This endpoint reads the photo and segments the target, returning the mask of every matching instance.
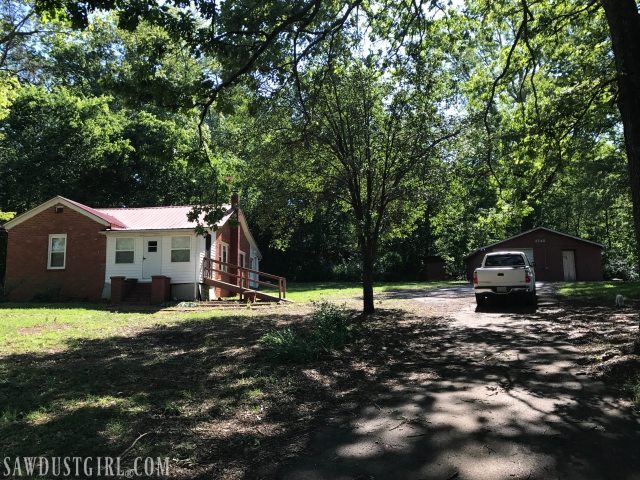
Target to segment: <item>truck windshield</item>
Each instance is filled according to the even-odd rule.
[[[523,266],[525,265],[523,257],[521,255],[507,254],[503,255],[496,255],[488,256],[485,261],[485,267],[506,267]]]

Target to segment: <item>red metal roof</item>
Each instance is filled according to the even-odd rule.
[[[190,222],[187,217],[188,213],[192,210],[193,206],[172,206],[137,208],[93,208],[61,196],[57,196],[49,200],[9,221],[2,226],[5,228],[10,229],[53,205],[60,203],[80,212],[84,212],[88,216],[114,230],[158,230],[191,229],[196,228],[196,222]],[[224,215],[217,223],[218,227],[222,226],[231,216],[235,211],[230,204],[222,205]]]
[[[161,207],[131,208],[95,209],[98,213],[112,218],[116,220],[117,224],[112,224],[114,229],[121,230],[160,230],[183,229],[195,229],[196,223],[188,220],[187,216],[193,207],[191,206],[163,206]],[[225,215],[216,225],[221,226],[226,222],[233,212],[230,205],[224,205]]]
[[[92,208],[80,203],[64,197],[59,197],[76,206],[77,207],[82,209],[93,215],[98,217],[110,224],[112,228],[127,228],[121,221],[105,212]]]

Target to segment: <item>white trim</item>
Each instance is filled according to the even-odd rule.
[[[229,263],[229,244],[221,240],[220,239],[219,245],[220,243],[220,252],[218,258],[219,262]],[[220,264],[220,270],[224,272],[228,272],[228,265],[224,265]],[[226,257],[223,261],[223,256],[222,254],[223,248],[226,252]]]
[[[239,209],[238,211],[239,213],[238,218],[239,216],[239,222],[242,228],[245,235],[249,242],[251,247],[253,247],[256,252],[259,259],[262,259],[262,254],[257,246],[256,242],[249,229],[248,224],[244,215],[243,211]]]
[[[39,214],[40,213],[58,204],[61,204],[93,220],[102,225],[109,227],[112,225],[103,219],[75,205],[64,198],[59,196],[57,196],[49,200],[18,216],[4,224],[4,228],[8,230]]]
[[[190,263],[192,259],[193,250],[192,241],[192,235],[175,235],[171,236],[170,235],[169,252],[170,252],[169,257],[169,263]],[[174,250],[179,251],[183,251],[188,249],[182,248],[173,247],[173,238],[179,238],[183,237],[188,238],[189,242],[189,248],[188,246],[189,255],[189,259],[186,261],[174,261],[172,254]]]
[[[557,231],[544,227],[536,227],[529,230],[507,238],[494,243],[483,246],[473,251],[463,258],[466,259],[477,253],[505,242],[528,234],[538,230],[542,230],[579,241],[595,245],[604,248],[604,245],[588,240]]]
[[[130,236],[126,237],[125,236],[121,236],[115,239],[114,252],[114,264],[119,265],[126,265],[135,264],[135,237]],[[117,262],[117,252],[132,252],[133,253],[132,262]],[[131,239],[133,242],[133,248],[125,250],[118,250],[118,240],[123,240],[125,239]]]
[[[123,236],[128,237],[160,236],[166,236],[173,233],[177,236],[195,235],[194,229],[188,228],[190,229],[171,229],[157,230],[151,229],[141,230],[119,229],[111,229],[98,232],[100,234],[108,236],[119,237]]]
[[[49,234],[48,239],[48,244],[47,267],[48,270],[64,270],[66,267],[66,262],[67,240],[67,234],[65,233],[63,234]],[[56,265],[55,267],[51,265],[52,243],[52,238],[64,238],[63,265],[58,267]]]

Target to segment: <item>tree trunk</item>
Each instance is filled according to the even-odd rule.
[[[373,250],[367,241],[361,242],[362,262],[362,275],[363,297],[363,314],[369,314],[374,313],[375,309],[374,307],[373,286],[373,277],[375,257]]]
[[[634,229],[639,272],[640,270],[640,55],[638,51],[640,47],[640,17],[636,0],[601,0],[609,27],[617,71],[618,99],[618,105],[622,118],[633,208]]]

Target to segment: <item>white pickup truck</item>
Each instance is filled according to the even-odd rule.
[[[534,304],[536,300],[536,294],[534,265],[530,263],[525,253],[518,251],[500,251],[486,254],[480,267],[475,270],[473,276],[473,284],[477,305],[481,306],[485,304],[489,296],[500,295],[523,295],[527,304]]]

